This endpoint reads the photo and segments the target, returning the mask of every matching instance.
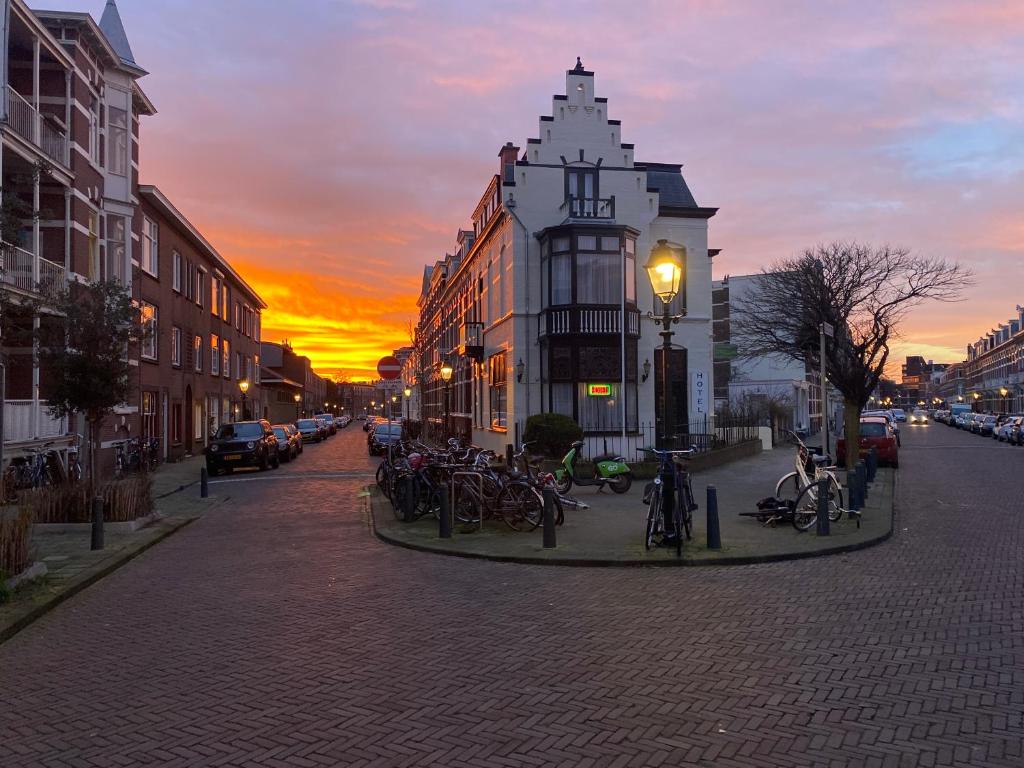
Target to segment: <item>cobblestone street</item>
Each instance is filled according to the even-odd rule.
[[[50,613],[0,647],[0,765],[5,766],[610,766],[644,765],[765,766],[1019,766],[1024,764],[1024,594],[1021,478],[1024,451],[941,426],[904,427],[895,536],[879,547],[847,555],[766,565],[688,569],[597,569],[510,565],[433,555],[387,546],[369,533],[359,489],[373,478],[364,435],[356,424],[277,471],[218,479],[210,493],[231,495],[227,502]]]

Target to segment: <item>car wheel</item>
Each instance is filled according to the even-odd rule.
[[[281,462],[279,452],[275,452],[272,465],[274,469],[279,468]]]
[[[259,471],[266,471],[269,465],[266,453],[262,453],[260,457],[258,463],[258,467]]]

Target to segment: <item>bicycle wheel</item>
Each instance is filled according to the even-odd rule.
[[[413,476],[412,483],[407,482],[408,475],[396,473],[394,488],[391,495],[392,506],[395,516],[401,523],[406,521],[405,514],[406,506],[408,502],[412,501],[413,505],[418,497],[418,489],[416,486],[417,479]]]
[[[378,487],[384,495],[390,499],[389,469],[387,465],[386,461],[382,461],[376,471],[375,480]]]
[[[801,489],[800,479],[798,473],[794,471],[783,476],[776,484],[775,493],[776,498],[784,500],[795,499]]]
[[[684,535],[689,539],[689,531],[685,523],[685,515],[684,510],[686,507],[683,491],[676,495],[673,511],[673,520],[675,532],[675,546],[677,558],[681,557]]]
[[[543,510],[543,499],[540,493],[526,482],[510,482],[497,494],[496,507],[502,518],[509,527],[517,531],[532,531],[542,522]]]
[[[660,533],[661,523],[661,505],[662,501],[660,491],[660,486],[656,486],[651,495],[646,523],[645,540],[645,549],[650,551],[655,545],[655,537]]]
[[[455,485],[451,502],[455,519],[462,523],[473,524],[479,523],[482,505],[478,492],[470,485],[464,483]]]
[[[692,540],[693,519],[692,510],[697,507],[693,499],[692,487],[688,478],[682,487],[677,504],[679,508],[683,532],[687,540]],[[680,547],[682,538],[680,536]]]
[[[818,501],[817,485],[811,482],[802,489],[795,502],[792,521],[794,528],[799,531],[807,531],[816,524]]]
[[[842,519],[843,514],[845,510],[843,493],[837,479],[834,475],[829,475],[830,482],[829,487],[829,510],[828,515],[831,522],[837,522]]]

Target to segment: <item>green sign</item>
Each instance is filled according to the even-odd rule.
[[[587,395],[593,397],[608,397],[613,395],[613,385],[609,384],[587,384]]]
[[[714,344],[714,361],[722,361],[734,359],[738,356],[738,349],[737,345],[729,343],[720,342]]]

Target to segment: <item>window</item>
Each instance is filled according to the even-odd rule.
[[[191,261],[186,261],[184,273],[185,280],[184,285],[185,298],[191,301],[194,297],[195,273],[195,268]]]
[[[201,402],[198,401],[193,403],[193,439],[203,443],[205,437],[203,406]]]
[[[210,308],[212,315],[218,315],[219,311],[220,291],[220,279],[215,275],[211,275],[210,280],[211,297]]]
[[[569,207],[569,215],[576,217],[594,217],[596,210],[597,186],[597,171],[593,169],[570,168],[566,170],[565,192]]]
[[[577,292],[576,301],[580,304],[618,304],[622,300],[621,263],[618,254],[580,253],[577,256]]]
[[[554,254],[551,258],[551,305],[568,304],[572,303],[572,257],[570,253]]]
[[[92,98],[91,102],[89,120],[89,154],[90,158],[94,164],[100,165],[100,140],[99,135],[100,113],[100,101],[96,98]]]
[[[626,286],[626,297],[627,301],[636,302],[636,276],[635,253],[635,241],[627,237],[625,242],[626,266],[625,264]]]
[[[241,353],[239,351],[236,355],[236,376],[240,379],[249,377],[243,374],[244,370],[244,359]]]
[[[157,307],[144,301],[141,305],[141,322],[144,333],[146,334],[141,345],[141,355],[144,359],[153,360],[157,360],[158,348],[158,312]]]
[[[146,437],[152,437],[157,435],[156,404],[157,397],[155,393],[147,391],[142,392],[142,405],[141,410],[143,435]]]
[[[172,331],[171,340],[172,344],[171,355],[171,363],[173,367],[181,367],[181,348],[182,332],[180,328],[176,327],[172,327]]]
[[[242,310],[241,303],[236,301],[235,304],[235,326],[238,331],[241,331],[241,316]]]
[[[99,244],[99,216],[97,212],[90,211],[88,217],[88,226],[89,230],[88,239],[88,278],[92,281],[97,281],[101,279],[101,274]]]
[[[115,175],[128,176],[128,129],[127,114],[125,110],[109,106],[108,113],[108,143],[107,147],[108,155],[107,165],[110,172]]]
[[[106,279],[116,280],[126,285],[126,234],[127,230],[125,217],[107,214]]]
[[[221,353],[220,346],[220,338],[215,334],[210,334],[210,353],[211,359],[210,374],[216,376],[220,374],[220,357]]]
[[[226,282],[222,280],[221,285],[220,310],[220,315],[222,320],[227,323],[230,323],[230,311],[229,290]]]
[[[204,276],[204,272],[198,268],[195,273],[195,289],[194,294],[195,302],[198,306],[203,307]]]
[[[255,315],[254,332],[253,337],[256,342],[261,342],[261,313],[256,311]]]
[[[254,383],[259,385],[261,378],[260,371],[259,356],[255,354],[254,359],[253,367],[254,371]]]
[[[172,287],[174,291],[180,293],[182,286],[182,259],[180,254],[175,250],[172,254]]]
[[[150,219],[144,217],[143,222],[143,232],[142,257],[140,265],[143,270],[154,277],[158,277],[158,224]]]
[[[231,374],[231,359],[230,344],[229,340],[225,338],[223,341],[222,360],[223,366],[223,376],[226,378],[230,378]]]
[[[197,372],[203,372],[203,341],[201,336],[197,335],[194,338],[193,346],[194,360],[194,370]]]
[[[506,374],[506,357],[504,353],[500,353],[491,357],[488,362],[489,368],[489,397],[490,403],[491,429],[507,429],[507,397]]]

